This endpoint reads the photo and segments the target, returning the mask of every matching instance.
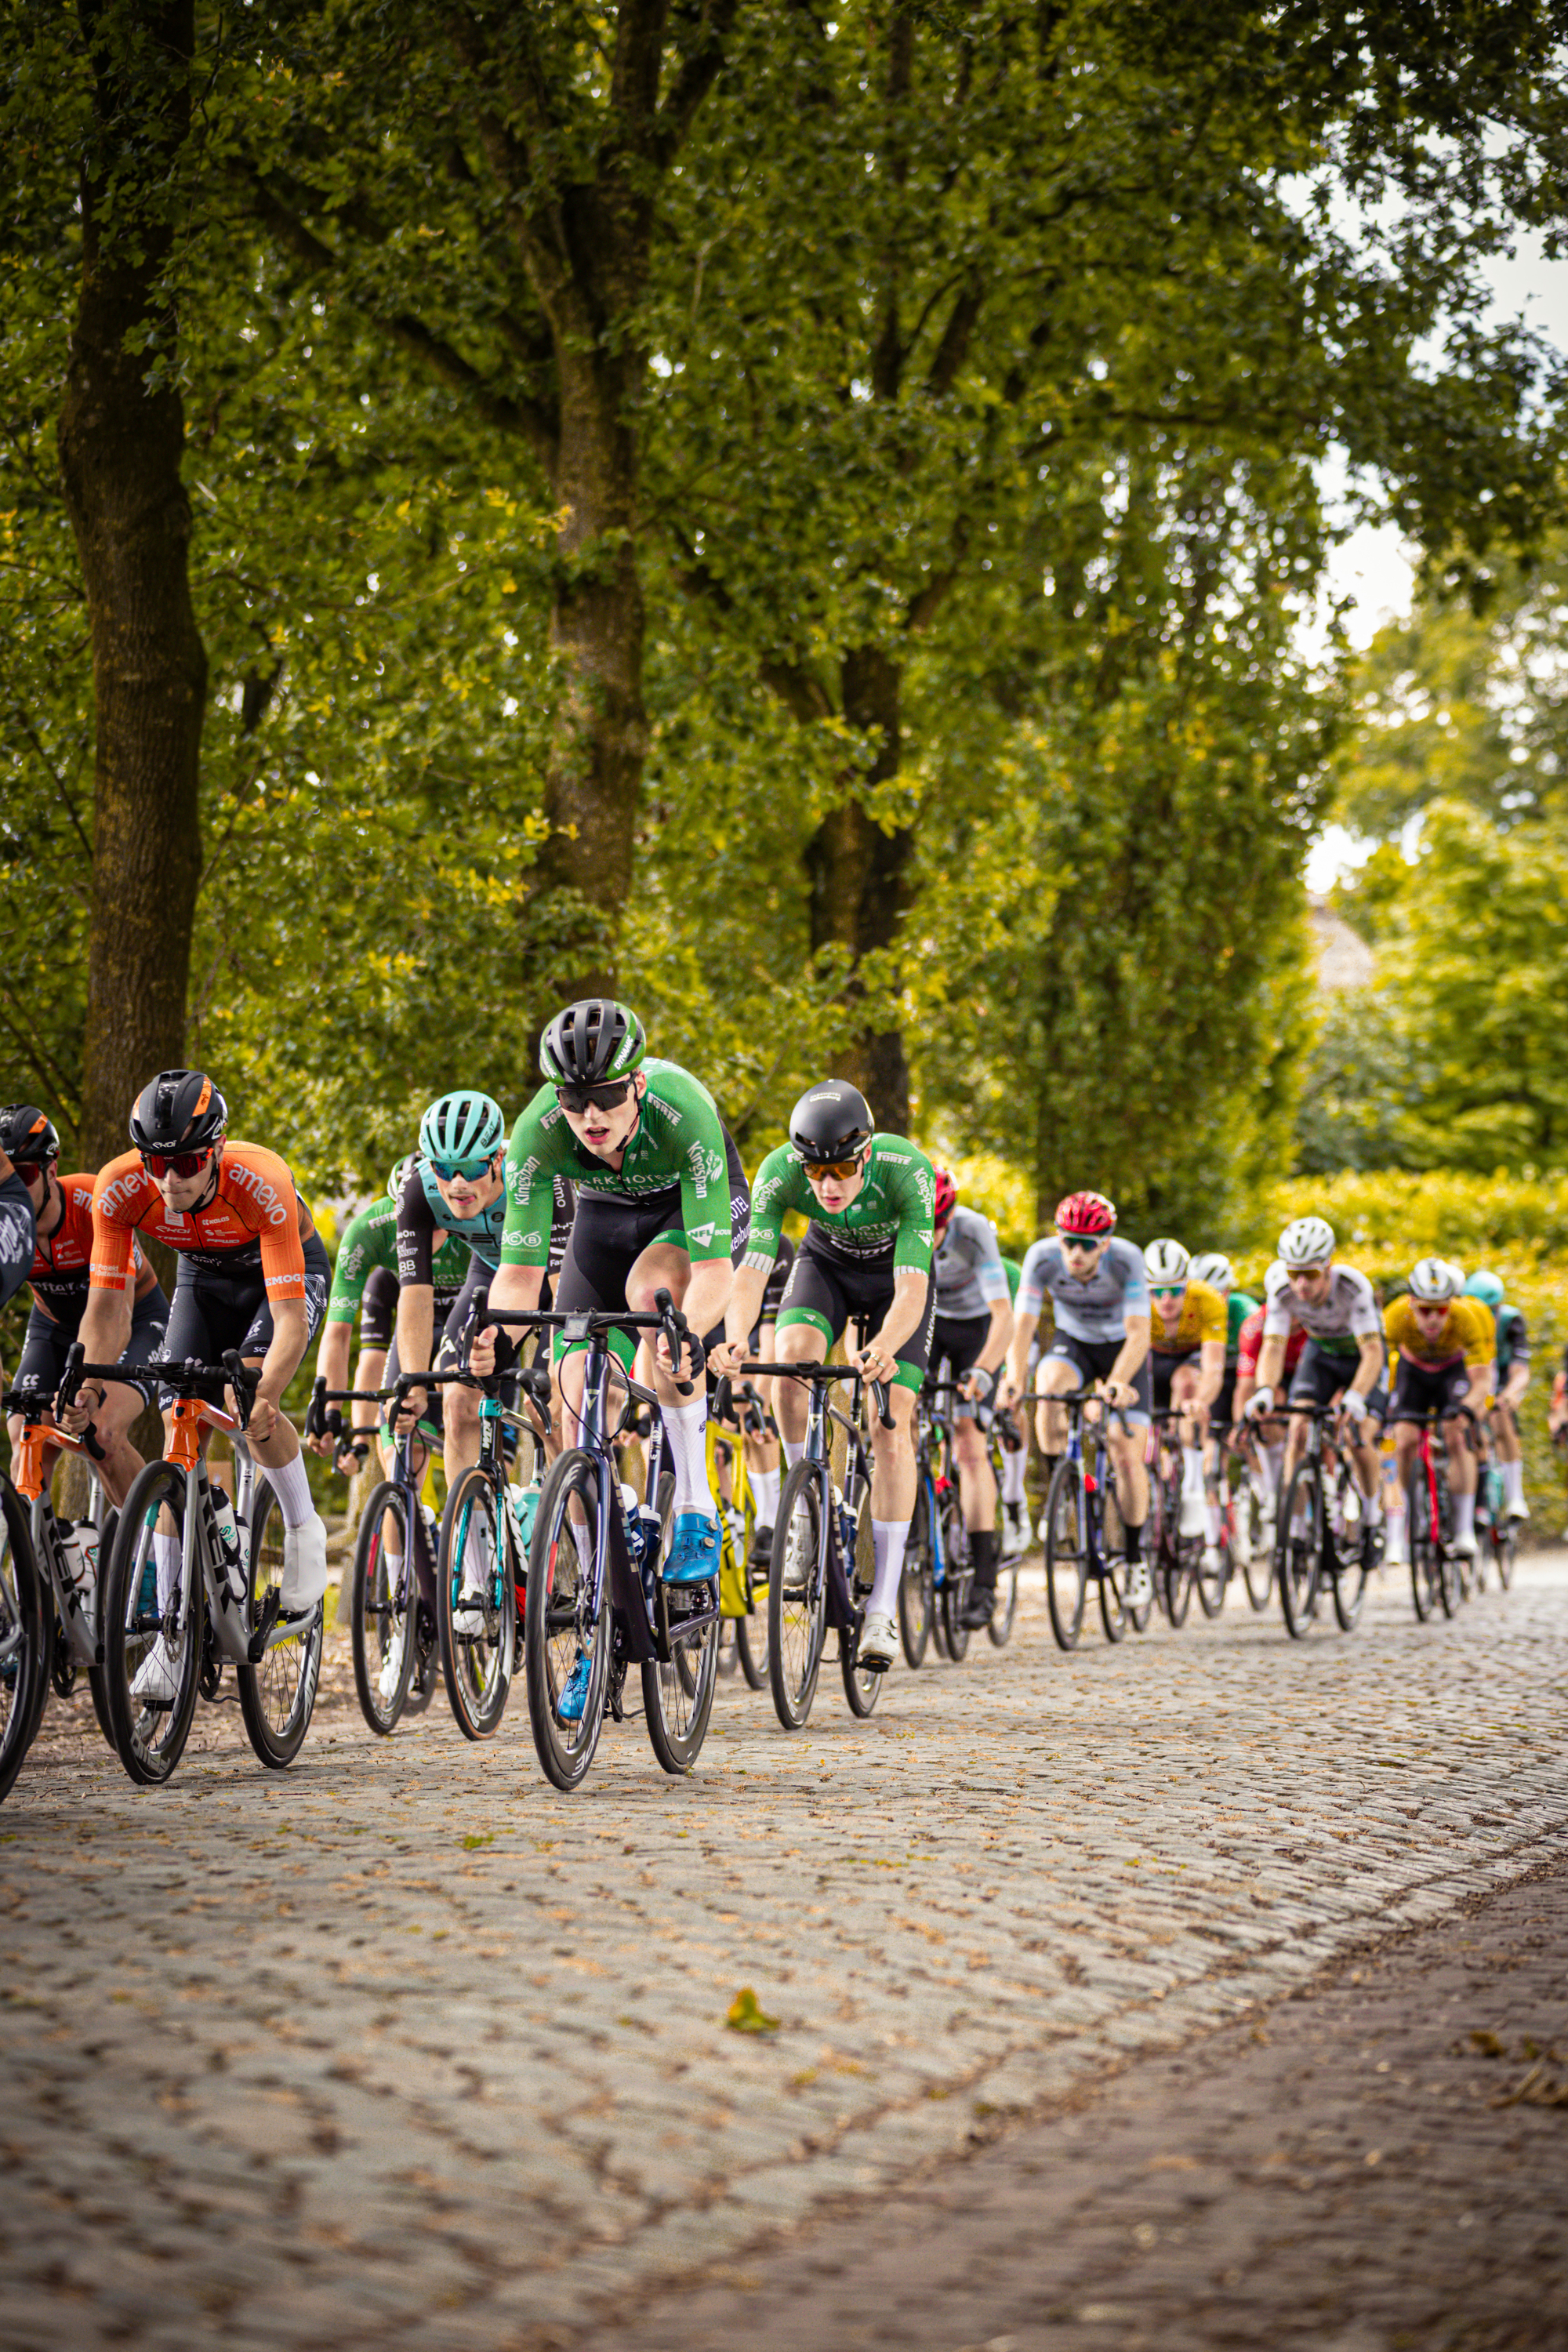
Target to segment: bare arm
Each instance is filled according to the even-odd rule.
[[[1226,1358],[1226,1342],[1222,1339],[1203,1341],[1200,1352],[1200,1376],[1194,1402],[1198,1407],[1207,1409],[1217,1399],[1224,1382]]]
[[[1022,1394],[1026,1386],[1027,1358],[1039,1321],[1039,1310],[1031,1313],[1019,1307],[1014,1318],[1012,1337],[1008,1347],[1005,1370],[999,1391],[1001,1402],[1009,1403]]]

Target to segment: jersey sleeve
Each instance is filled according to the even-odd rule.
[[[778,1253],[766,1284],[759,1317],[759,1323],[776,1322],[795,1258],[794,1245],[787,1236],[780,1236]]]
[[[361,1212],[350,1221],[340,1240],[325,1319],[330,1322],[353,1323],[357,1318],[363,1291],[374,1264],[383,1262],[376,1253],[375,1219],[387,1205],[383,1202]]]
[[[553,1089],[546,1086],[517,1118],[508,1148],[505,1172],[507,1203],[500,1263],[543,1270],[548,1266],[555,1213],[554,1176],[559,1171],[560,1151],[545,1127],[545,1114],[556,1108]]]
[[[1033,1243],[1026,1252],[1021,1270],[1016,1305],[1017,1313],[1039,1316],[1043,1308],[1046,1293],[1046,1267],[1048,1253],[1055,1245],[1052,1241],[1043,1238]]]
[[[1120,1244],[1129,1254],[1124,1261],[1125,1274],[1123,1288],[1123,1314],[1152,1316],[1152,1309],[1146,1269],[1142,1252],[1133,1244]]]
[[[230,1145],[226,1150],[220,1175],[220,1195],[233,1202],[237,1197],[250,1202],[257,1216],[264,1286],[270,1301],[304,1301],[306,1297],[304,1249],[300,1231],[301,1202],[291,1172],[280,1157],[260,1147]],[[244,1186],[233,1185],[231,1180],[244,1174]]]
[[[147,1185],[138,1153],[129,1152],[108,1163],[99,1173],[94,1185],[92,1202],[92,1234],[89,1286],[95,1289],[123,1290],[132,1264],[134,1235]]]
[[[989,1304],[1001,1300],[1010,1300],[1011,1295],[1007,1275],[994,1226],[985,1219],[980,1219],[975,1235],[974,1271],[981,1296]]]
[[[893,1261],[894,1271],[908,1270],[930,1274],[934,1248],[935,1171],[927,1156],[910,1144],[907,1165],[900,1170],[894,1193],[899,1213]]]
[[[1295,1320],[1289,1305],[1289,1283],[1281,1283],[1266,1291],[1263,1330],[1265,1339],[1289,1339]]]
[[[18,1291],[28,1276],[36,1245],[36,1217],[27,1188],[21,1177],[14,1172],[0,1181],[0,1305],[4,1305]]]
[[[1205,1284],[1194,1283],[1191,1289],[1195,1297],[1197,1337],[1200,1345],[1215,1342],[1228,1343],[1228,1317],[1226,1303],[1220,1294]]]
[[[434,1213],[426,1193],[417,1166],[409,1171],[396,1204],[396,1269],[399,1285],[433,1286],[433,1261],[436,1228]]]
[[[694,1264],[730,1260],[731,1244],[731,1198],[725,1132],[712,1098],[694,1081],[677,1089],[666,1081],[663,1088],[676,1097],[681,1115],[679,1181],[683,1224],[689,1255]]]
[[[1474,1370],[1488,1367],[1496,1360],[1496,1324],[1490,1309],[1480,1300],[1472,1299],[1464,1302],[1472,1311],[1467,1321],[1464,1343],[1464,1359],[1467,1368]]]
[[[742,1264],[752,1270],[766,1271],[773,1267],[781,1248],[783,1218],[787,1210],[805,1210],[805,1180],[800,1164],[789,1148],[782,1146],[768,1155],[759,1169],[751,1190],[751,1219],[749,1245]]]

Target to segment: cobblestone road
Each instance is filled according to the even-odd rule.
[[[208,1743],[165,1791],[136,1792],[89,1735],[54,1736],[0,1813],[0,1961],[5,2060],[0,2342],[8,2347],[563,2344],[644,2283],[714,2269],[765,2232],[932,2166],[1141,2052],[1225,2021],[1383,1929],[1434,1917],[1568,1850],[1568,1556],[1552,1554],[1446,1625],[1417,1627],[1402,1590],[1373,1594],[1354,1638],[1321,1629],[1300,1648],[1236,1599],[1223,1622],[1059,1657],[1033,1590],[1011,1650],[894,1678],[872,1723],[855,1725],[827,1675],[807,1735],[780,1733],[766,1699],[726,1684],[700,1773],[676,1785],[658,1773],[639,1722],[607,1736],[587,1790],[563,1800],[540,1780],[521,1705],[494,1745],[471,1748],[438,1711],[389,1744],[373,1743],[343,1705],[328,1706],[291,1773],[262,1773],[231,1710],[207,1713]],[[725,2030],[729,2003],[748,1985],[779,2030],[749,2037]]]

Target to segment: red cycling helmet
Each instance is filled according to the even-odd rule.
[[[1110,1201],[1096,1192],[1078,1192],[1064,1198],[1058,1205],[1055,1219],[1056,1231],[1060,1234],[1077,1237],[1107,1237],[1115,1230],[1116,1210]]]
[[[947,1170],[939,1167],[934,1171],[935,1176],[933,1218],[935,1223],[940,1225],[950,1218],[957,1201],[957,1187],[954,1178]]]

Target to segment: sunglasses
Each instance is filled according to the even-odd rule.
[[[428,1163],[434,1174],[441,1181],[476,1180],[483,1176],[490,1167],[493,1155],[486,1154],[449,1160],[431,1159]]]
[[[1163,1301],[1182,1298],[1184,1295],[1186,1285],[1174,1285],[1171,1286],[1152,1286],[1151,1295],[1153,1298]]]
[[[58,1163],[53,1160],[47,1161],[16,1162],[16,1170],[28,1192],[44,1187]]]
[[[206,1168],[214,1156],[214,1148],[210,1147],[203,1150],[168,1154],[147,1150],[142,1152],[142,1164],[147,1171],[155,1178],[172,1175],[184,1179],[195,1177]]]
[[[808,1179],[818,1181],[832,1180],[847,1182],[859,1171],[860,1160],[853,1158],[823,1161],[804,1159],[802,1165]]]
[[[1092,1254],[1103,1246],[1109,1236],[1089,1236],[1058,1234],[1058,1238],[1065,1251],[1073,1253]]]
[[[1412,1301],[1415,1311],[1418,1317],[1447,1317],[1452,1301]]]
[[[610,1110],[621,1107],[634,1089],[634,1080],[629,1077],[619,1081],[590,1086],[558,1084],[555,1088],[558,1101],[564,1109],[576,1114],[584,1113],[591,1107]]]

